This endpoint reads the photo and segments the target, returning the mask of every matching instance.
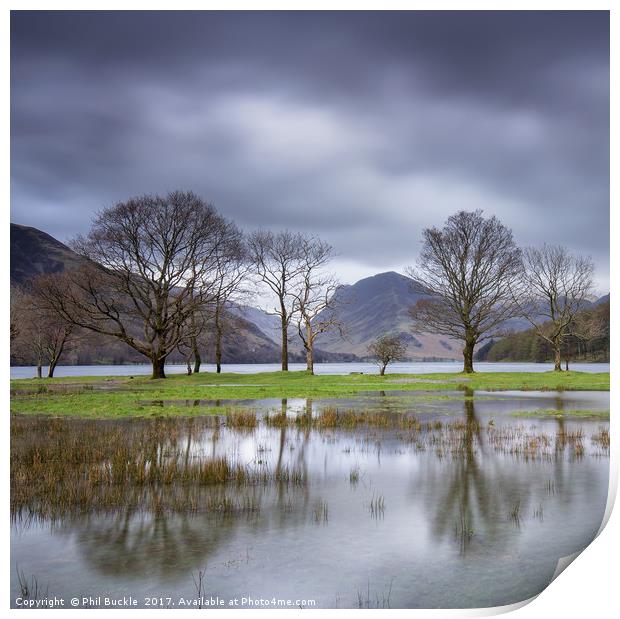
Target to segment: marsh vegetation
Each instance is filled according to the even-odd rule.
[[[431,583],[448,580],[455,599],[468,591],[468,605],[508,603],[537,592],[547,584],[558,557],[588,543],[601,521],[607,491],[609,438],[607,419],[593,416],[542,414],[524,418],[514,417],[515,410],[608,408],[608,394],[538,394],[525,398],[464,397],[456,392],[418,400],[406,394],[353,396],[347,399],[303,399],[246,401],[231,412],[228,402],[220,402],[220,415],[102,420],[13,415],[11,421],[11,510],[14,560],[20,565],[21,581],[35,579],[40,589],[67,595],[78,589],[104,586],[113,592],[128,577],[137,592],[192,590],[192,575],[201,569],[209,589],[234,596],[242,585],[257,593],[267,587],[302,587],[323,606],[365,606],[385,599],[392,607],[446,604]],[[343,565],[337,577],[327,578],[327,565]],[[517,576],[524,561],[528,568],[528,577]],[[496,562],[509,566],[497,577]],[[486,586],[474,586],[474,575]],[[521,562],[510,559],[517,552]]]

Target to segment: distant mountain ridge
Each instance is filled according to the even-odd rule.
[[[334,355],[345,354],[360,360],[368,357],[368,345],[376,338],[385,334],[396,335],[407,343],[407,358],[412,359],[461,359],[461,344],[443,336],[412,333],[412,322],[408,311],[419,299],[427,297],[419,283],[404,275],[392,271],[382,273],[360,280],[354,284],[342,286],[335,295],[334,306],[344,331],[344,338],[336,331],[319,335],[315,344],[319,358],[326,353]],[[280,341],[280,321],[278,317],[251,306],[241,306],[231,311],[255,324],[278,345]],[[302,354],[301,346],[296,335],[296,330],[293,326],[289,329],[290,349],[293,354]]]
[[[361,360],[368,357],[367,347],[377,337],[387,334],[400,336],[407,343],[407,359],[415,360],[462,359],[462,343],[443,336],[413,332],[409,310],[418,300],[427,296],[419,283],[404,275],[391,271],[362,279],[354,284],[344,286],[336,293],[335,302],[340,320],[344,329],[344,339],[336,332],[321,334],[315,343],[316,361],[348,361]],[[30,278],[43,273],[53,273],[77,266],[83,259],[68,247],[46,233],[31,227],[11,223],[11,284],[22,285]],[[279,362],[279,318],[250,305],[229,308],[235,318],[235,327],[225,337],[224,363]],[[100,348],[102,355],[110,347],[108,358],[133,360],[136,353],[117,342]],[[303,361],[302,349],[295,331],[292,327],[289,332],[291,361]],[[512,331],[521,331],[530,327],[528,322],[517,318],[510,321],[508,325]],[[599,304],[609,300],[609,295],[605,295],[592,303]],[[75,354],[81,359],[92,358],[91,354]],[[207,353],[212,354],[208,344]]]
[[[229,311],[234,315],[253,323],[262,333],[275,343],[279,343],[281,335],[280,330],[280,318],[276,315],[268,313],[258,308],[247,305],[231,305]]]
[[[458,359],[462,358],[461,345],[447,337],[423,333],[413,333],[409,311],[418,300],[428,297],[420,284],[411,278],[395,272],[391,271],[382,273],[360,280],[354,284],[342,287],[336,294],[335,301],[336,312],[344,328],[345,340],[341,339],[338,333],[323,334],[317,338],[317,346],[327,351],[339,351],[352,353],[361,358],[368,357],[367,347],[370,343],[378,337],[386,334],[399,336],[407,345],[407,357],[412,360],[433,359]]]

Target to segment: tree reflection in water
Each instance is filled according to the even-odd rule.
[[[292,540],[307,550],[306,571],[321,570],[320,556],[308,550],[326,542],[336,547],[340,534],[371,548],[373,535],[392,523],[391,509],[416,514],[415,526],[438,554],[444,547],[456,557],[515,560],[519,539],[530,526],[533,512],[546,498],[561,509],[562,522],[571,527],[570,519],[587,503],[600,504],[601,467],[577,467],[575,446],[568,439],[582,424],[547,418],[545,429],[552,438],[544,459],[533,460],[494,441],[497,432],[537,424],[508,417],[491,426],[471,395],[466,393],[460,414],[454,415],[455,400],[450,400],[449,417],[426,408],[419,423],[416,410],[408,419],[398,413],[404,409],[389,400],[382,409],[386,425],[335,426],[322,430],[308,421],[322,414],[324,403],[306,399],[302,411],[294,412],[288,399],[279,402],[280,425],[261,422],[256,429],[234,429],[218,417],[110,422],[17,418],[11,419],[12,515],[16,527],[51,523],[52,534],[70,537],[83,565],[93,568],[108,583],[117,578],[134,582],[190,582],[192,571],[216,566],[255,542],[265,544],[262,557],[288,552]],[[365,493],[396,492],[386,506],[386,518],[366,529],[370,520]],[[224,484],[202,479],[202,467],[223,458],[229,462],[230,473]],[[317,528],[311,513],[318,499],[330,501],[328,526]],[[354,458],[364,466],[362,482],[354,486],[348,482]],[[423,445],[422,450],[403,438],[410,431]],[[413,493],[408,493],[410,469],[417,471]],[[253,465],[260,444],[264,447],[261,466]],[[234,466],[241,465],[248,476],[237,479]],[[514,433],[513,442],[524,441],[522,428]],[[566,541],[566,551],[573,550],[575,535]],[[521,518],[509,517],[518,503]]]
[[[489,547],[496,549],[501,543],[510,552],[505,544],[518,541],[517,537],[507,535],[506,520],[511,521],[517,529],[534,514],[543,519],[542,502],[551,491],[555,494],[554,501],[561,502],[568,518],[571,513],[571,503],[577,500],[583,501],[583,497],[571,490],[574,468],[570,465],[576,454],[574,447],[567,453],[567,429],[564,417],[556,416],[557,427],[553,450],[540,456],[540,467],[531,467],[531,455],[517,450],[503,452],[486,440],[494,422],[485,426],[477,417],[474,397],[466,397],[463,406],[465,428],[462,437],[461,449],[452,453],[443,453],[441,458],[432,453],[423,459],[425,465],[415,484],[416,493],[424,494],[432,533],[438,543],[444,541],[455,542],[462,554],[488,552]],[[579,472],[580,476],[591,477],[592,497],[596,497],[597,475],[594,470],[587,469]],[[514,432],[523,434],[521,441],[528,441],[527,429],[520,425]],[[563,403],[558,403],[558,410],[562,410]],[[526,466],[514,466],[520,462]]]

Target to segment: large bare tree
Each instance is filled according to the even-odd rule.
[[[519,307],[520,314],[530,322],[540,338],[549,344],[553,351],[555,371],[561,371],[562,348],[567,338],[573,334],[577,335],[581,327],[577,322],[578,313],[588,305],[588,299],[592,293],[594,266],[591,258],[571,254],[565,247],[544,244],[541,248],[526,248],[523,253],[523,269],[521,283],[515,293],[515,299]]]
[[[253,272],[261,284],[274,294],[276,298],[276,304],[267,312],[279,317],[281,334],[281,371],[288,371],[288,330],[295,311],[295,294],[303,268],[302,249],[304,238],[301,234],[292,232],[287,230],[276,233],[269,231],[258,230],[250,235],[248,241],[248,250]]]
[[[294,295],[294,308],[297,319],[297,325],[298,333],[303,345],[306,356],[307,371],[314,375],[314,343],[317,337],[321,334],[337,328],[342,331],[342,326],[338,318],[335,293],[341,287],[334,275],[325,271],[325,267],[334,256],[334,251],[331,245],[314,236],[308,236],[301,239],[301,270],[298,283]]]
[[[176,191],[164,196],[140,196],[103,210],[95,219],[88,235],[77,239],[72,248],[86,259],[83,266],[65,272],[62,281],[55,281],[43,291],[48,302],[60,316],[77,326],[121,340],[152,361],[152,378],[165,378],[165,360],[182,340],[197,334],[199,326],[192,325],[192,318],[212,300],[217,283],[212,277],[217,271],[218,257],[227,238],[228,222],[210,205],[191,192]]]
[[[422,285],[429,297],[419,301],[411,311],[415,330],[445,335],[463,342],[464,373],[473,373],[473,355],[475,346],[483,340],[500,334],[506,320],[515,315],[516,311],[512,291],[521,271],[520,251],[514,242],[511,230],[504,226],[496,217],[484,218],[481,211],[470,212],[460,211],[448,218],[443,228],[428,228],[423,231],[423,244],[417,267],[408,269],[409,275]]]

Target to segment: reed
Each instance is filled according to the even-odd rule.
[[[609,450],[610,446],[610,441],[609,430],[605,428],[600,428],[599,431],[591,436],[591,441],[601,447],[605,450]]]
[[[513,521],[518,528],[521,522],[521,503],[518,499],[514,504],[509,513],[509,519]]]
[[[469,521],[466,511],[463,509],[460,510],[459,518],[455,524],[455,539],[459,541],[461,554],[465,553],[475,533]]]
[[[326,501],[319,499],[315,504],[313,510],[313,517],[315,523],[322,523],[324,524],[328,522],[328,505]]]
[[[385,499],[383,495],[379,494],[374,494],[369,504],[369,509],[372,517],[377,518],[383,517],[385,510]]]
[[[256,413],[252,411],[236,411],[232,412],[229,412],[226,417],[226,425],[229,427],[239,429],[246,429],[253,430],[258,426],[258,422]]]
[[[12,421],[11,464],[11,516],[16,519],[60,517],[67,514],[128,509],[154,511],[200,511],[224,513],[241,513],[256,512],[259,508],[256,497],[245,493],[244,489],[271,483],[298,485],[305,483],[305,476],[299,468],[283,466],[271,471],[268,466],[252,466],[223,455],[207,456],[198,452],[192,456],[187,450],[190,431],[199,435],[201,423],[192,425],[154,421],[139,423],[83,423],[25,418]],[[234,496],[223,495],[217,488],[235,487]]]

